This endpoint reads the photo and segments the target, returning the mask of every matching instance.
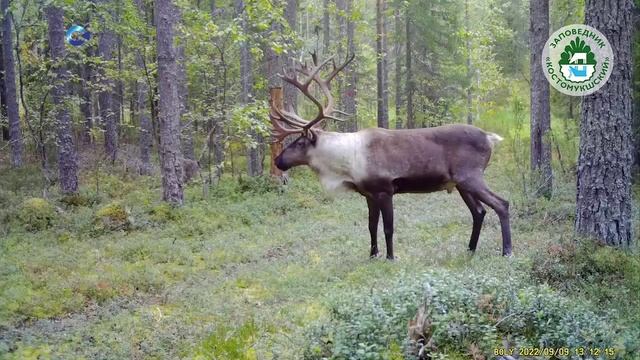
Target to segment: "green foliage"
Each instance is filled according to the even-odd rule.
[[[250,360],[259,359],[253,345],[259,335],[259,328],[253,321],[249,321],[236,328],[231,328],[224,326],[217,328],[215,332],[206,338],[202,343],[196,354],[196,359],[217,359],[222,358],[227,359]]]
[[[566,298],[546,286],[535,286],[514,277],[495,277],[482,274],[463,274],[444,271],[432,271],[420,276],[404,275],[390,287],[367,294],[360,294],[334,299],[331,304],[331,319],[312,328],[307,335],[309,343],[305,351],[305,358],[312,359],[330,358],[389,359],[387,351],[398,344],[405,344],[405,350],[417,346],[407,339],[407,321],[413,318],[421,303],[425,307],[424,338],[425,351],[431,356],[438,358],[450,353],[467,354],[472,348],[486,357],[491,357],[494,349],[508,346],[516,349],[524,347],[557,348],[566,346],[572,349],[579,347],[616,347],[617,358],[628,358],[637,353],[638,340],[631,337],[624,339],[617,335],[622,329],[615,313],[598,313],[587,303]]]
[[[575,40],[571,40],[570,44],[566,46],[564,50],[561,54],[561,58],[559,63],[564,65],[569,64],[571,59],[574,54],[579,53],[586,53],[587,55],[586,64],[592,65],[596,65],[597,63],[595,60],[595,54],[591,50],[590,46],[586,45],[586,42],[578,37],[576,37]]]
[[[28,231],[40,231],[49,228],[53,223],[56,217],[56,211],[54,206],[46,200],[41,198],[29,198],[24,200],[17,214],[17,217],[22,226]]]
[[[95,215],[95,231],[109,231],[128,230],[132,224],[132,220],[130,216],[130,210],[124,207],[120,202],[112,202],[98,209]]]

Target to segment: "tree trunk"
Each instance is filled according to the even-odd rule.
[[[287,0],[285,9],[284,10],[284,14],[291,30],[296,32],[297,28],[297,12],[298,0]],[[283,89],[284,91],[284,104],[285,108],[289,108],[297,111],[297,99],[298,93],[296,88],[292,85],[288,83],[284,83]],[[283,65],[290,69],[294,68],[295,55],[287,56],[286,61]],[[294,49],[290,49],[292,54],[296,53]],[[293,48],[294,44],[290,44],[290,48]]]
[[[407,8],[405,18],[405,29],[406,43],[405,50],[406,58],[405,62],[406,70],[406,98],[407,104],[406,108],[407,124],[407,129],[415,128],[414,109],[413,105],[414,83],[412,68],[412,31],[409,6]]]
[[[253,102],[253,86],[252,61],[249,42],[245,39],[240,46],[240,70],[241,92],[241,101],[243,105],[247,105]],[[262,137],[251,129],[250,134],[257,145],[248,149],[248,159],[247,163],[248,169],[248,175],[252,177],[262,175],[263,170],[262,161]],[[249,31],[249,27],[247,23],[246,14],[244,10],[244,2],[241,0],[236,0],[236,14],[241,20],[241,27],[246,35]]]
[[[180,144],[180,110],[179,87],[177,80],[177,53],[174,43],[175,26],[178,19],[177,9],[171,0],[155,0],[155,7],[157,42],[158,77],[159,105],[160,144],[163,196],[163,200],[175,205],[182,205],[184,201],[183,188],[183,161]]]
[[[396,129],[401,129],[403,126],[401,118],[402,100],[402,93],[403,91],[401,83],[402,71],[402,67],[401,54],[402,48],[400,40],[402,31],[401,16],[401,10],[402,2],[396,1],[394,10],[395,30],[394,39],[395,73],[395,105],[396,125]]]
[[[191,160],[196,160],[194,141],[194,127],[192,122],[185,117],[188,111],[188,86],[186,76],[186,60],[184,52],[184,45],[180,45],[177,50],[178,58],[178,80],[177,78],[179,89],[181,125],[181,143],[184,157]]]
[[[465,35],[466,41],[465,45],[466,53],[466,58],[467,78],[468,84],[466,92],[467,118],[467,124],[473,124],[472,94],[473,76],[473,70],[471,66],[471,44],[470,33],[469,4],[469,0],[465,0],[465,7],[464,19],[465,27]],[[549,0],[542,0],[547,1]],[[548,85],[547,90],[548,92]]]
[[[51,53],[51,58],[54,63],[53,71],[55,78],[53,81],[52,96],[55,107],[55,114],[57,134],[57,139],[59,174],[59,180],[61,192],[65,194],[70,194],[77,193],[78,189],[78,178],[77,174],[78,170],[77,157],[72,130],[72,125],[70,115],[68,109],[64,103],[69,95],[67,86],[69,75],[64,64],[65,54],[63,11],[60,7],[50,6],[46,8],[46,15],[48,22],[48,30],[49,46]]]
[[[530,0],[530,26],[529,31],[531,47],[530,60],[530,84],[531,88],[530,121],[531,134],[530,141],[531,170],[534,174],[536,195],[550,197],[552,193],[552,176],[550,134],[550,102],[549,84],[545,77],[541,63],[541,56],[543,48],[549,36],[549,0]]]
[[[208,143],[209,153],[212,149],[215,160],[214,166],[215,168],[215,176],[218,181],[221,177],[224,171],[225,151],[225,137],[224,126],[226,102],[227,74],[227,65],[225,61],[224,52],[220,52],[220,59],[221,65],[217,70],[222,82],[221,91],[218,90],[221,88],[216,86],[215,92],[219,103],[219,111],[220,115],[214,120],[210,121],[210,132],[213,128],[213,136],[209,136]],[[220,13],[216,8],[215,1],[212,1],[211,8],[211,15],[214,22]],[[213,179],[210,178],[210,182],[213,183]],[[219,92],[223,94],[218,96]]]
[[[346,81],[345,90],[344,108],[346,113],[351,114],[351,118],[347,120],[346,125],[347,125],[346,130],[353,132],[357,131],[357,104],[356,100],[357,92],[357,73],[356,71],[357,55],[353,62],[345,68],[345,77]],[[355,25],[352,16],[353,12],[354,0],[346,0],[347,22],[347,34],[348,54],[356,54],[355,37]]]
[[[322,48],[323,56],[321,57],[325,58],[328,57],[331,51],[330,48],[330,39],[331,41],[330,32],[330,17],[329,10],[330,0],[323,0],[323,22],[322,20],[323,28],[323,50]]]
[[[90,83],[92,80],[92,65],[89,63],[79,64],[80,70],[80,80],[81,82],[79,92],[81,102],[80,105],[80,111],[84,118],[84,127],[82,131],[82,140],[85,145],[90,144],[92,140],[93,116],[92,111],[92,95],[90,89]],[[89,48],[87,56],[92,56],[93,51]]]
[[[99,95],[100,116],[104,130],[104,140],[105,152],[111,162],[114,162],[117,156],[118,140],[118,122],[119,112],[118,101],[114,99],[113,93],[118,91],[114,81],[106,76],[106,73],[103,68],[101,84],[103,88]],[[98,45],[98,52],[103,61],[108,62],[112,61],[115,47],[116,37],[112,30],[109,29],[109,25],[103,20],[103,26]],[[108,4],[111,0],[102,0],[103,4]]]
[[[610,43],[613,50],[615,63],[610,78],[604,86],[596,92],[583,98],[580,133],[580,146],[577,177],[576,232],[613,246],[629,247],[633,242],[631,221],[632,211],[631,180],[632,150],[631,111],[632,102],[631,89],[632,67],[631,44],[632,22],[631,16],[633,8],[632,0],[617,0],[607,1],[587,0],[585,10],[586,24],[600,30]]]
[[[377,125],[381,128],[388,128],[388,88],[386,78],[386,40],[384,15],[385,7],[385,0],[376,0],[376,27],[377,31],[376,38],[377,75]]]
[[[4,66],[4,62],[0,60],[0,113],[2,117],[6,118],[7,116],[6,98],[5,91]],[[9,127],[4,125],[0,125],[1,130],[2,134],[2,140],[9,141],[10,139],[9,131]],[[3,58],[2,46],[0,46],[0,59]],[[0,40],[2,37],[2,32],[0,32]]]
[[[11,145],[11,162],[13,167],[21,167],[23,164],[23,138],[17,101],[15,70],[15,66],[13,52],[13,44],[12,17],[8,11],[9,5],[9,0],[0,0],[0,9],[4,16],[2,22],[2,43],[3,47],[2,60],[4,66],[5,96],[9,126],[9,133]]]

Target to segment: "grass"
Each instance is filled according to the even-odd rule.
[[[551,258],[548,250],[573,242],[573,205],[572,183],[559,182],[553,200],[534,200],[519,195],[518,186],[511,179],[509,154],[500,147],[486,175],[492,189],[512,200],[514,258],[502,258],[498,218],[491,211],[487,216],[476,255],[470,256],[466,249],[471,227],[470,214],[457,194],[403,195],[395,197],[397,262],[368,258],[369,238],[366,225],[367,211],[365,202],[359,195],[347,194],[333,198],[323,193],[313,175],[307,170],[295,171],[290,185],[283,189],[264,182],[239,184],[227,178],[204,199],[199,184],[191,185],[186,191],[186,206],[176,210],[159,202],[160,185],[157,180],[101,173],[99,193],[92,185],[81,190],[82,199],[71,201],[54,196],[43,205],[40,195],[37,169],[24,170],[17,174],[2,170],[0,182],[0,358],[15,359],[79,358],[94,359],[162,359],[167,358],[228,359],[301,358],[309,326],[330,317],[329,299],[353,292],[374,293],[392,286],[398,277],[438,269],[454,272],[516,277],[539,283],[549,282],[577,300],[586,295],[595,303],[619,310],[630,322],[639,319],[632,292],[620,297],[615,291],[606,292],[607,283],[621,267],[635,269],[637,255],[627,255],[631,260],[621,264],[614,262],[614,269],[595,269],[594,274],[607,270],[611,277],[591,277],[591,283],[577,275],[566,288],[552,279],[563,276],[553,265],[563,266],[564,257],[532,273],[535,264]],[[36,226],[30,225],[31,217],[15,215],[34,203],[45,212],[45,221],[38,217]],[[94,173],[84,174],[83,184],[95,184]],[[601,268],[617,255],[602,253]],[[620,282],[618,289],[634,289],[635,283]]]

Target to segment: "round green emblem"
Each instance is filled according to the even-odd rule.
[[[565,94],[575,96],[583,96],[595,92],[605,84],[611,73],[613,65],[613,51],[608,41],[598,30],[586,25],[574,24],[562,28],[553,33],[545,45],[542,55],[542,64],[545,75],[553,87]]]

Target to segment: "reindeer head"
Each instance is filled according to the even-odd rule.
[[[322,125],[326,119],[341,121],[343,120],[333,116],[337,113],[347,115],[343,112],[334,108],[334,101],[330,87],[330,81],[355,58],[353,53],[342,65],[337,66],[332,56],[321,63],[318,63],[316,55],[312,53],[313,66],[309,67],[305,64],[294,69],[294,73],[290,76],[285,70],[281,78],[298,89],[319,109],[315,118],[311,120],[305,120],[292,110],[281,110],[272,104],[271,108],[270,117],[273,127],[272,134],[276,142],[280,142],[290,135],[301,134],[298,138],[285,148],[275,159],[275,163],[278,168],[285,171],[292,167],[309,164],[309,150],[316,145],[318,137],[322,134]],[[313,82],[317,85],[326,99],[326,104],[322,104],[319,100],[310,93],[310,86]],[[323,67],[331,62],[333,67],[326,79],[322,79],[319,74]],[[304,76],[303,81],[298,80],[297,72]]]

